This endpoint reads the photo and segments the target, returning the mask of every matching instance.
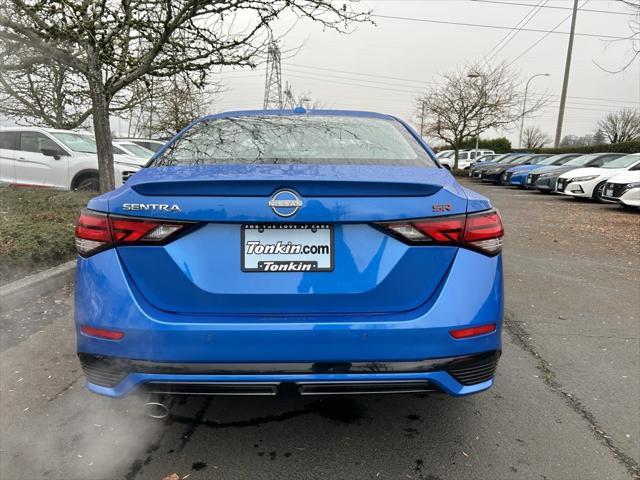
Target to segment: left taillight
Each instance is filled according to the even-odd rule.
[[[178,234],[183,233],[186,228],[194,225],[194,222],[168,222],[163,220],[121,216],[116,216],[84,209],[78,219],[75,231],[75,242],[77,253],[84,257],[89,256],[111,247],[121,245],[156,245],[163,244],[175,238]]]
[[[398,222],[390,222],[378,223],[377,225],[394,236],[409,244],[423,245],[458,246],[474,250],[489,256],[494,256],[500,253],[502,249],[504,231],[499,213],[495,209],[482,212],[464,215],[445,216]]]

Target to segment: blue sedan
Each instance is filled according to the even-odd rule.
[[[548,157],[535,164],[517,166],[510,169],[505,172],[508,178],[508,185],[512,186],[516,186],[521,188],[525,188],[528,174],[535,169],[548,166],[562,165],[572,159],[582,155],[577,153],[572,153],[568,154],[561,154]]]
[[[251,111],[220,114],[199,119],[172,140],[120,188],[90,200],[76,226],[77,270],[75,309],[78,353],[90,391],[117,398],[135,392],[213,395],[315,395],[441,391],[458,397],[491,388],[500,353],[503,314],[502,223],[488,199],[460,185],[448,171],[438,166],[431,150],[408,124],[392,116],[367,112],[297,109],[293,111]]]

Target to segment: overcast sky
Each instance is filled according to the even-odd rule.
[[[493,1],[461,0],[369,0],[360,2],[363,9],[372,9],[375,14],[410,18],[405,20],[374,17],[375,25],[359,25],[349,36],[327,31],[307,21],[283,21],[278,26],[282,33],[293,25],[282,46],[284,50],[302,47],[283,61],[282,70],[283,82],[289,81],[297,92],[311,92],[313,98],[329,108],[365,109],[389,113],[411,120],[416,95],[430,82],[437,81],[439,75],[466,63],[481,60],[497,46],[509,30],[434,23],[411,20],[418,19],[512,27],[529,14],[525,29],[550,31],[571,14],[572,0],[501,0],[527,5],[510,5]],[[640,107],[640,57],[625,72],[614,75],[601,70],[596,63],[613,71],[628,61],[632,49],[629,41],[605,41],[597,37],[576,35],[563,134],[581,135],[593,132],[596,121],[609,111],[625,107]],[[530,91],[534,94],[548,91],[558,98],[561,91],[568,35],[551,34],[522,56],[525,51],[546,34],[538,32],[521,31],[493,56],[489,56],[491,63],[512,62],[524,80],[535,73],[549,73],[551,77],[539,77],[532,81]],[[581,0],[575,32],[623,37],[630,35],[629,22],[632,18],[621,2],[607,0]],[[224,82],[225,90],[217,99],[212,112],[263,107],[265,68],[252,71],[246,70],[222,73],[216,77]],[[558,110],[558,100],[535,117],[527,119],[526,124],[539,126],[553,138]],[[568,18],[556,31],[569,32],[570,22]],[[512,131],[503,133],[515,143],[517,133]],[[538,3],[546,7],[531,11]],[[626,12],[622,16],[613,12]]]

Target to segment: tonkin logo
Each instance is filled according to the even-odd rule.
[[[170,205],[168,204],[153,204],[131,203],[124,203],[122,208],[126,211],[177,211],[181,211],[179,206],[175,204]]]
[[[275,193],[268,202],[268,204],[278,216],[285,217],[293,216],[299,210],[303,203],[297,194],[291,190],[283,189]]]

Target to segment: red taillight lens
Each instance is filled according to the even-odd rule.
[[[504,231],[500,216],[497,211],[490,211],[477,214],[468,215],[463,240],[463,246],[477,250],[490,255],[495,255],[501,252],[503,241]]]
[[[167,222],[163,220],[159,220],[118,216],[113,216],[84,209],[78,220],[75,233],[76,239],[76,249],[79,254],[85,257],[110,247],[120,245],[151,244],[160,244],[166,242],[175,237],[177,233],[192,225],[192,222]]]
[[[104,329],[92,327],[85,325],[81,326],[81,332],[86,335],[94,337],[106,339],[111,340],[120,340],[125,337],[123,332]]]
[[[382,223],[378,225],[406,242],[413,244],[448,245],[457,245],[479,251],[490,256],[500,253],[502,245],[502,240],[504,233],[500,217],[497,211],[491,210],[474,214],[439,217],[401,222]]]
[[[98,213],[90,213],[85,210],[81,214],[77,222],[75,232],[75,244],[77,252],[81,255],[86,255],[97,252],[111,245],[111,239],[107,215]]]
[[[465,222],[465,215],[460,216],[439,217],[417,220],[405,223],[404,222],[381,224],[385,228],[390,230],[398,236],[411,242],[416,243],[458,244],[463,234]]]
[[[462,236],[465,224],[465,216],[457,216],[455,217],[443,218],[441,219],[437,218],[430,220],[423,220],[412,223],[414,226],[434,241],[440,243],[445,243],[458,244]]]
[[[491,324],[474,327],[465,328],[453,330],[449,331],[451,336],[456,339],[461,339],[473,337],[485,334],[492,333],[496,330],[496,324],[493,323]]]

